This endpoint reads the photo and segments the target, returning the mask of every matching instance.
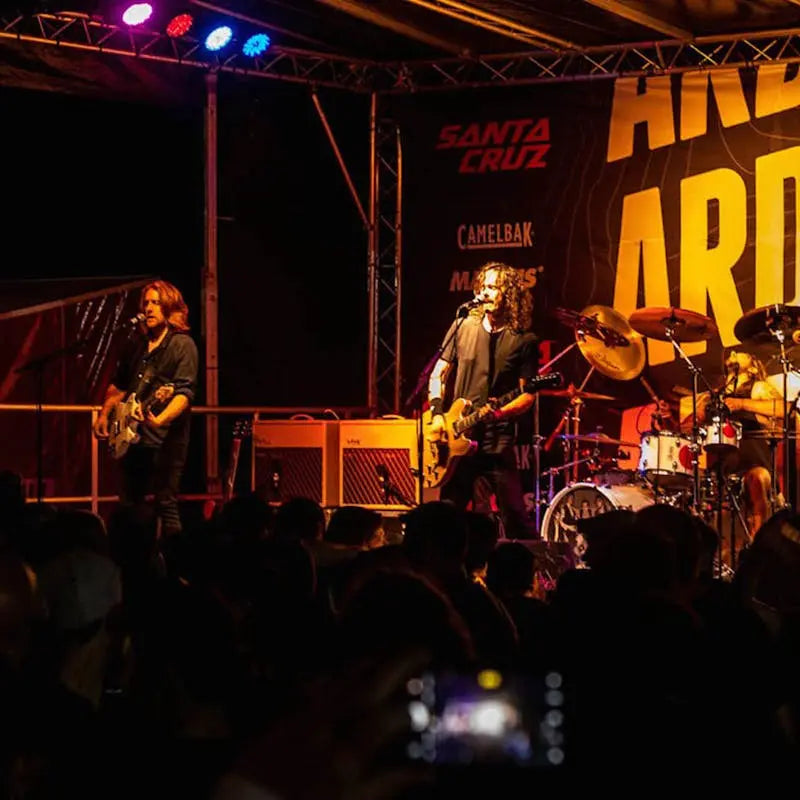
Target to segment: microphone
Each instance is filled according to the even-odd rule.
[[[384,503],[388,505],[390,494],[390,483],[388,469],[385,463],[380,463],[375,466],[375,471],[378,476],[380,485],[382,489],[384,497]]]
[[[281,489],[282,467],[280,459],[272,459],[270,465],[270,475],[271,491],[275,499],[280,499],[281,495]]]
[[[728,374],[726,382],[725,391],[734,395],[738,387],[738,381],[740,370],[740,365],[738,361],[733,361],[725,364]]]
[[[114,328],[115,331],[120,331],[134,328],[145,320],[146,317],[144,313],[140,312],[133,316],[121,320]]]
[[[485,304],[487,301],[482,297],[476,295],[470,300],[466,302],[461,304],[458,308],[458,313],[460,314],[467,311]]]

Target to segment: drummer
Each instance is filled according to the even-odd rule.
[[[741,350],[731,350],[725,360],[725,382],[720,395],[732,419],[742,425],[742,439],[739,448],[725,457],[724,470],[727,474],[742,474],[748,525],[752,537],[769,516],[772,459],[768,440],[770,432],[780,436],[779,430],[783,414],[782,396],[768,381],[764,365],[757,357]],[[710,421],[711,397],[705,393],[698,398],[698,416],[701,424]]]

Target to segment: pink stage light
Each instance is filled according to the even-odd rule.
[[[149,3],[134,3],[126,8],[122,16],[122,20],[126,25],[133,26],[141,24],[151,17],[153,10],[153,6]]]

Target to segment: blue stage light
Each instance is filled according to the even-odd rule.
[[[251,36],[245,41],[242,50],[245,56],[256,57],[266,51],[270,44],[270,37],[264,33],[259,33]]]

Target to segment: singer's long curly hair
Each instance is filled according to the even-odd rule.
[[[502,262],[488,262],[481,267],[473,281],[473,290],[475,294],[479,294],[486,275],[491,270],[496,270],[498,274],[498,286],[502,292],[501,313],[507,324],[511,329],[517,332],[524,332],[530,329],[532,322],[533,299],[530,291],[524,286],[520,271]]]
[[[174,330],[180,332],[187,332],[190,328],[188,321],[188,307],[179,289],[171,283],[161,280],[156,280],[145,286],[142,292],[140,302],[140,309],[144,312],[145,299],[147,292],[153,290],[158,292],[162,312],[169,326]]]

